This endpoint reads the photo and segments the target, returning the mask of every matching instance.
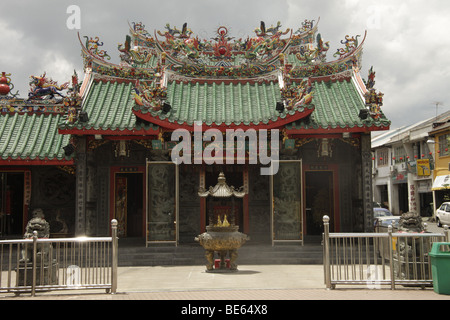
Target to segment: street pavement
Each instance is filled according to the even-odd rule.
[[[19,296],[0,294],[0,300],[139,300],[204,301],[208,300],[217,301],[255,301],[284,300],[288,301],[299,300],[450,300],[450,295],[438,294],[431,288],[420,288],[396,286],[396,290],[392,290],[387,286],[383,286],[377,289],[372,289],[368,286],[350,286],[346,285],[338,286],[332,290],[327,290],[324,283],[323,265],[242,265],[237,272],[229,273],[214,273],[206,272],[204,266],[164,266],[142,267],[118,267],[118,286],[116,294],[108,294],[103,290],[72,290],[45,292],[37,292],[35,298],[26,293]]]
[[[118,286],[116,294],[109,294],[102,290],[72,290],[41,292],[37,292],[35,298],[26,293],[19,296],[11,294],[0,294],[0,300],[18,301],[33,300],[65,300],[69,301],[78,300],[139,300],[156,301],[153,307],[168,307],[164,302],[170,301],[175,308],[170,311],[180,314],[184,311],[189,312],[199,312],[193,307],[214,302],[223,308],[222,312],[226,313],[225,304],[232,303],[242,306],[247,301],[256,302],[258,306],[265,305],[270,301],[331,300],[347,301],[366,300],[387,300],[391,301],[400,300],[450,300],[450,295],[435,293],[432,287],[424,288],[396,286],[396,290],[391,290],[389,286],[381,286],[373,290],[373,283],[369,286],[361,285],[357,286],[341,285],[332,290],[325,289],[323,265],[239,265],[238,272],[226,273],[216,273],[206,272],[205,266],[164,266],[118,267]],[[435,223],[428,223],[428,231],[435,232],[442,232],[442,228],[435,227]],[[177,305],[173,305],[174,301],[178,301]]]

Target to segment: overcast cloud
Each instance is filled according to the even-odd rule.
[[[342,46],[339,42],[347,35],[363,35],[367,29],[367,36],[364,46],[362,76],[366,79],[368,70],[372,65],[376,73],[376,88],[385,94],[383,110],[392,123],[391,129],[436,116],[436,102],[440,102],[437,113],[447,111],[450,104],[450,93],[448,82],[450,74],[450,42],[447,34],[450,29],[450,2],[443,0],[421,1],[417,0],[399,1],[384,0],[372,1],[347,0],[343,1],[268,0],[222,0],[110,1],[83,1],[19,0],[2,3],[0,14],[0,70],[12,74],[11,79],[22,98],[28,95],[30,75],[40,75],[46,72],[48,76],[60,83],[69,81],[74,69],[82,78],[83,66],[77,32],[82,36],[99,37],[114,63],[119,63],[117,43],[123,43],[128,32],[128,22],[142,22],[151,34],[156,30],[163,30],[166,23],[180,28],[185,21],[192,31],[201,38],[211,38],[220,25],[228,27],[232,36],[237,38],[251,36],[261,20],[268,26],[281,22],[283,27],[297,30],[305,19],[316,20],[320,17],[319,31],[325,40],[330,42],[331,47],[327,55],[328,61],[334,60],[333,53]],[[80,9],[80,30],[69,29],[66,24],[71,15],[66,9],[71,5],[77,5]]]

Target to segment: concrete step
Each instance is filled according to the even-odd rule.
[[[198,243],[194,244],[183,244],[178,246],[170,245],[152,245],[145,248],[145,241],[133,241],[122,239],[119,243],[119,266],[124,266],[189,265],[202,265],[206,264],[205,251]],[[323,264],[323,250],[320,243],[302,245],[298,244],[292,245],[284,245],[278,244],[274,246],[258,244],[244,244],[238,251],[237,264],[254,264],[258,265],[271,264]]]

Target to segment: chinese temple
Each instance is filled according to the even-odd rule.
[[[84,66],[84,78],[73,75],[71,80],[61,86],[44,75],[31,78],[29,98],[21,99],[11,93],[11,79],[4,73],[0,84],[5,90],[1,97],[0,137],[1,209],[5,221],[2,234],[21,231],[32,209],[42,208],[56,235],[108,235],[111,218],[119,221],[119,236],[145,238],[145,244],[161,243],[190,244],[208,225],[208,211],[220,218],[234,210],[234,223],[255,243],[297,242],[301,244],[322,234],[322,216],[329,215],[331,231],[372,231],[372,184],[371,131],[388,130],[390,123],[381,110],[383,94],[374,89],[375,73],[371,68],[367,80],[363,80],[360,74],[363,45],[366,35],[346,36],[330,62],[326,57],[330,46],[318,32],[318,22],[304,20],[298,29],[283,28],[280,22],[267,28],[263,21],[247,38],[235,38],[227,27],[220,26],[210,39],[201,39],[185,24],[179,29],[169,24],[151,34],[142,23],[131,23],[129,32],[118,46],[119,64],[113,64],[98,37],[79,36]],[[228,185],[241,188],[242,195],[231,205],[224,197],[208,201],[197,193],[216,184],[221,173]]]

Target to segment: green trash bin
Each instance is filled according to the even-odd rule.
[[[433,287],[435,292],[441,294],[450,294],[450,243],[446,242],[437,242],[432,244],[433,245],[429,255],[431,259],[431,267],[432,271]]]

